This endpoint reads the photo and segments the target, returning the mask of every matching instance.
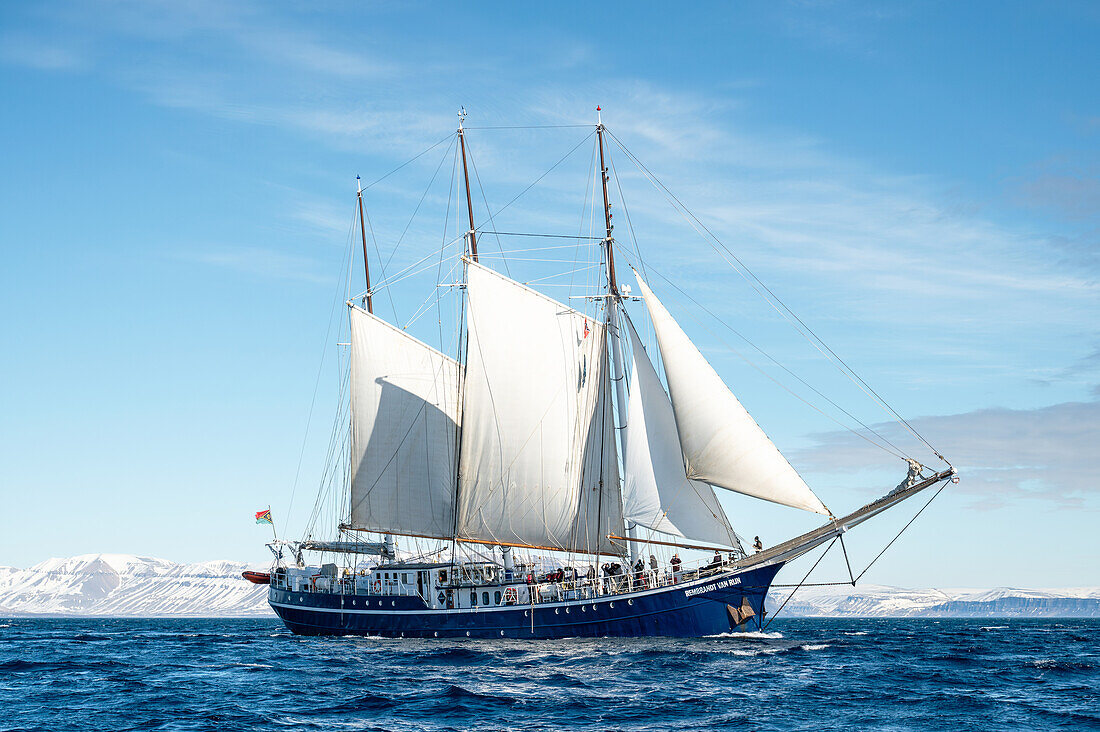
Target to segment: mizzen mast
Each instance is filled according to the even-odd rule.
[[[478,262],[475,227],[469,176],[467,164],[467,154],[464,133],[463,122],[466,116],[466,111],[463,106],[459,114],[459,126],[457,132],[460,144],[468,215],[469,229],[467,233],[470,257],[473,261]]]
[[[365,229],[361,179],[357,174],[357,187],[358,207],[361,229],[363,260],[366,282],[366,289],[365,302],[368,313],[373,314],[372,299]]]

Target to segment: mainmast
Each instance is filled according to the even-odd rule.
[[[616,279],[613,251],[613,229],[611,207],[608,192],[609,173],[605,161],[602,116],[599,105],[597,111],[598,117],[597,130],[602,194],[604,206],[605,230],[604,246],[606,251],[608,286],[607,315],[607,326],[612,354],[612,368],[611,377],[615,386],[620,454],[626,456],[625,427],[627,423],[628,406],[624,354],[618,316],[621,299]],[[636,541],[629,541],[629,545],[631,564],[637,561],[641,545]],[[627,528],[627,536],[634,540],[636,532],[636,525],[632,523]]]
[[[604,240],[608,269],[608,281],[610,294],[615,298],[619,296],[614,265],[612,233],[613,229],[611,209],[608,193],[609,174],[605,162],[602,118],[600,106],[597,107],[598,119],[597,130],[602,189],[606,230],[606,235]]]
[[[470,258],[474,261],[478,261],[475,226],[469,177],[468,173],[466,148],[464,135],[463,122],[466,116],[466,111],[463,106],[459,114],[458,136],[461,150],[469,226],[467,234],[468,238]]]
[[[358,208],[361,228],[364,270],[366,282],[366,291],[365,302],[368,313],[373,313],[371,289],[366,239],[365,234],[364,215],[361,180],[357,174],[357,186]]]

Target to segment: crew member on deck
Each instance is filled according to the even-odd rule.
[[[759,536],[754,536],[754,542],[753,547],[756,553],[761,552],[764,548],[764,547]]]
[[[673,574],[674,581],[678,583],[680,579],[681,566],[682,562],[678,555],[679,554],[674,554],[670,560],[670,563]]]

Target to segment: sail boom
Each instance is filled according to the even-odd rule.
[[[616,541],[631,542],[668,546],[690,549],[713,551],[711,550],[732,551],[740,551],[737,547],[720,546],[710,545],[703,545],[648,539],[642,539],[619,536],[609,533],[608,538]]]
[[[339,530],[346,531],[380,533],[396,537],[432,539],[444,541],[453,541],[453,536],[449,533],[445,535],[437,534],[430,534],[412,533],[405,531],[381,531],[377,529],[360,527],[344,523],[339,525]]]
[[[490,546],[496,546],[531,549],[559,552],[573,554],[584,554],[596,556],[601,555],[611,555],[616,553],[608,551],[597,551],[588,549],[576,548],[565,548],[558,546],[552,546],[515,542],[499,541],[483,539],[475,539],[458,537],[454,541],[464,544],[474,544]]]

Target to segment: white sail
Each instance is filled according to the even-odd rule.
[[[467,268],[468,306],[468,342],[459,477],[458,538],[576,551],[613,553],[614,548],[606,535],[622,533],[621,506],[613,446],[604,326],[578,312],[471,261]]]
[[[350,520],[352,527],[376,531],[419,535],[449,539],[453,536],[460,364],[402,331],[360,308],[351,306],[352,475],[350,505]]]
[[[830,513],[752,418],[641,278],[636,277],[653,323],[662,357],[688,477],[769,501],[826,515]]]
[[[631,337],[633,362],[625,440],[623,504],[624,517],[652,530],[705,542],[729,546],[735,543],[734,532],[711,486],[701,481],[687,479],[672,406],[631,322],[627,320]]]

